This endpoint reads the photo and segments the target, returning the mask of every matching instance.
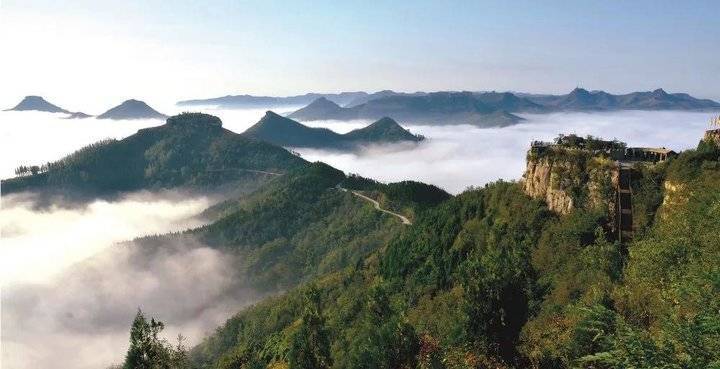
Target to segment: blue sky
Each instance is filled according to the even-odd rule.
[[[273,2],[269,1],[77,1],[3,0],[0,6],[0,42],[3,48],[0,76],[5,81],[0,101],[15,100],[26,93],[45,94],[74,103],[89,99],[119,99],[127,97],[168,100],[242,93],[282,95],[315,91],[368,90],[509,90],[535,92],[565,92],[577,86],[619,92],[662,88],[720,100],[720,1],[374,1]]]

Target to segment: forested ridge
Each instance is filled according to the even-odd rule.
[[[158,189],[184,186],[188,187],[209,188],[230,182],[258,177],[258,173],[247,170],[258,170],[280,172],[306,164],[304,160],[279,147],[244,137],[223,128],[219,118],[202,113],[185,113],[168,118],[166,125],[142,129],[135,134],[121,140],[104,140],[81,149],[60,160],[39,166],[36,174],[1,181],[4,194],[28,190],[72,190],[89,195],[146,189]]]
[[[702,142],[696,150],[689,150],[667,163],[658,165],[633,184],[638,203],[644,204],[641,228],[634,240],[624,245],[614,241],[606,232],[607,212],[582,205],[565,216],[550,212],[542,201],[528,198],[517,183],[499,182],[468,191],[421,211],[412,227],[399,228],[387,243],[371,251],[365,258],[340,269],[323,274],[282,295],[267,299],[237,314],[190,352],[191,366],[198,368],[332,367],[337,368],[522,368],[704,368],[720,366],[720,243],[717,236],[720,226],[720,149]]]
[[[376,210],[372,205],[341,189],[340,185],[359,180],[357,176],[348,177],[342,172],[318,161],[293,169],[280,176],[276,176],[255,192],[233,200],[227,200],[208,209],[204,215],[213,220],[208,225],[181,233],[141,238],[134,241],[150,252],[155,248],[185,241],[189,244],[200,243],[238,256],[238,267],[244,277],[242,283],[257,290],[270,293],[285,290],[323,274],[336,271],[364,260],[369,254],[385,245],[403,226],[394,217]],[[397,200],[393,202],[402,205],[403,209],[425,209],[417,194],[416,186],[428,187],[415,182],[383,184],[373,181],[375,189],[372,193]],[[434,186],[429,187],[446,197],[451,196]]]

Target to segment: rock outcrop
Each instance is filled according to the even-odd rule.
[[[559,167],[555,163],[547,159],[540,160],[528,160],[527,167],[524,177],[524,190],[530,197],[538,199],[543,199],[551,210],[563,214],[569,213],[574,207],[574,202],[570,195],[563,189],[559,187],[558,172]]]
[[[578,207],[614,209],[614,190],[617,185],[617,167],[613,161],[607,158],[594,155],[590,152],[576,149],[556,148],[549,148],[540,153],[531,149],[528,154],[526,171],[523,176],[523,184],[524,192],[532,198],[545,200],[549,209],[560,214],[566,214]]]
[[[703,141],[708,142],[706,143],[711,143],[719,147],[720,147],[720,129],[712,129],[714,130],[709,130],[705,132],[703,139]]]

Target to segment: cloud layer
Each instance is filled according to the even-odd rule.
[[[258,298],[254,293],[240,287],[233,257],[205,246],[188,237],[175,237],[141,247],[133,242],[116,243],[139,236],[167,233],[201,225],[204,220],[194,217],[211,203],[206,197],[187,199],[177,194],[136,193],[114,202],[97,201],[81,208],[65,208],[35,209],[28,195],[4,197],[1,212],[3,240],[0,250],[0,270],[2,274],[2,362],[5,367],[23,369],[57,367],[60,359],[61,368],[102,368],[122,361],[127,345],[130,324],[138,307],[168,324],[165,336],[171,338],[180,332],[187,337],[192,345],[234,313]]]
[[[45,209],[34,209],[34,196],[26,194],[3,196],[0,211],[0,233],[2,240],[0,251],[0,285],[22,282],[47,282],[57,273],[72,265],[98,253],[117,242],[143,236],[181,230],[201,225],[204,220],[194,217],[213,202],[207,197],[183,198],[174,193],[154,194],[141,192],[124,196],[120,200],[111,202],[98,200],[80,208],[70,208],[58,205]]]
[[[455,194],[470,186],[479,186],[498,179],[513,180],[520,178],[525,168],[525,154],[532,140],[550,140],[561,133],[572,133],[598,136],[610,139],[616,138],[626,142],[631,146],[661,146],[681,150],[695,147],[707,126],[712,113],[626,111],[607,113],[564,113],[523,116],[528,119],[521,124],[504,128],[481,129],[471,126],[415,126],[411,124],[402,124],[413,132],[425,135],[429,139],[416,147],[390,146],[369,147],[358,153],[342,153],[318,150],[300,149],[296,150],[306,159],[311,161],[320,160],[347,172],[351,172],[388,182],[413,179],[437,185]],[[328,122],[314,122],[311,125],[345,131],[363,126],[366,122]]]

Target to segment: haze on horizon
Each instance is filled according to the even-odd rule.
[[[714,1],[558,2],[504,1],[462,2],[383,2],[369,6],[361,2],[338,4],[329,1],[319,3],[243,1],[117,1],[113,2],[29,0],[4,0],[0,5],[0,81],[0,108],[12,107],[25,95],[41,95],[68,109],[97,113],[128,98],[144,99],[152,105],[168,106],[181,99],[240,94],[288,95],[315,92],[392,89],[401,91],[464,90],[506,90],[543,93],[564,93],[576,86],[618,93],[659,88],[719,100],[720,71],[717,20],[720,4]]]

